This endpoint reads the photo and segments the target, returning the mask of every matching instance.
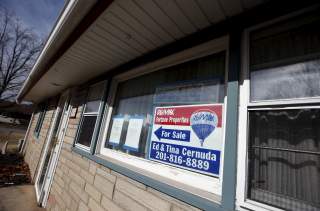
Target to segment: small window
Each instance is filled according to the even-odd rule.
[[[45,110],[45,105],[41,104],[39,107],[38,118],[35,128],[34,133],[35,137],[37,137],[38,138],[40,134],[43,123],[45,116],[46,111]]]
[[[104,90],[105,84],[106,83],[102,82],[92,86],[89,88],[85,104],[84,105],[84,110],[81,118],[80,125],[78,129],[78,135],[77,139],[76,144],[82,146],[86,148],[90,148],[95,130],[97,130],[96,126],[99,112],[101,108],[102,99]]]
[[[249,123],[247,135],[248,141],[248,147],[247,198],[271,206],[287,210],[320,210],[320,141],[319,126],[320,111],[318,107],[320,100],[320,21],[318,13],[305,15],[281,22],[270,26],[250,32],[250,101],[247,106]]]

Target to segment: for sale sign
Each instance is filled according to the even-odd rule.
[[[222,114],[223,104],[207,104],[205,105],[187,105],[183,106],[155,107],[154,114],[153,125],[150,143],[149,159],[187,169],[205,174],[216,176],[219,176],[220,164],[220,159],[223,142],[222,119]]]

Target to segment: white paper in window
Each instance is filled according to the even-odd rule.
[[[140,138],[141,133],[143,124],[143,118],[139,117],[132,117],[134,118],[130,118],[128,126],[126,138],[124,146],[124,148],[130,150],[134,151],[138,151]]]
[[[109,140],[109,144],[113,145],[117,145],[119,144],[122,131],[123,124],[124,122],[124,118],[122,117],[114,117],[110,135]]]

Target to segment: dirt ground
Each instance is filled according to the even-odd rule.
[[[22,156],[18,154],[11,154],[7,155],[0,155],[0,188],[9,186],[25,184],[29,184],[31,181],[30,173],[28,165],[25,163]]]
[[[18,146],[19,140],[24,138],[26,131],[26,127],[13,125],[4,124],[0,123],[0,149],[7,140],[8,142],[7,148],[5,156],[0,153],[0,211],[35,211],[46,210],[37,206],[35,195],[34,186],[30,184],[31,180],[30,173],[28,166],[24,161],[23,156],[18,153]]]
[[[0,187],[12,186],[14,185],[29,184],[31,180],[30,178],[30,174],[28,166],[23,160],[23,156],[18,153],[18,146],[19,140],[23,139],[25,135],[26,129],[25,127],[13,125],[4,124],[0,124],[0,149],[7,140],[8,142],[7,148],[5,156],[0,154]]]
[[[33,185],[21,185],[19,186],[15,186],[0,188],[0,210],[3,211],[45,211],[45,209],[37,206],[34,187]]]

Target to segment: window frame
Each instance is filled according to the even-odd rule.
[[[228,78],[228,59],[229,49],[228,44],[229,40],[229,36],[222,36],[222,37],[215,39],[187,50],[171,55],[121,74],[115,75],[112,79],[105,110],[103,118],[102,129],[96,150],[96,156],[102,159],[107,160],[134,172],[140,173],[158,181],[165,181],[165,183],[174,187],[182,189],[189,193],[197,195],[202,198],[208,199],[212,202],[220,204],[222,195],[223,176],[225,139],[227,98]],[[119,83],[128,80],[172,66],[207,56],[213,54],[218,53],[224,51],[225,53],[225,94],[223,104],[223,145],[221,151],[220,172],[220,176],[218,179],[213,177],[202,175],[198,173],[173,167],[144,158],[137,157],[104,147],[107,137],[112,115],[117,89]],[[206,192],[204,189],[200,190],[192,186],[185,181],[193,181],[189,178],[193,178],[203,176],[203,182],[213,178],[217,181],[213,181],[215,191]],[[180,183],[164,175],[171,172],[173,170],[185,177],[184,181]],[[162,169],[164,173],[160,175],[158,168]]]
[[[36,125],[34,131],[34,135],[38,140],[39,138],[43,124],[45,118],[47,105],[45,104],[41,105],[40,106],[40,111],[37,113],[39,113]]]
[[[242,61],[240,77],[239,96],[238,137],[237,136],[238,142],[243,144],[238,144],[237,155],[238,160],[237,167],[236,204],[236,208],[240,210],[247,210],[247,209],[267,211],[284,211],[283,209],[247,198],[248,188],[248,167],[249,169],[248,160],[249,138],[249,111],[262,110],[279,110],[320,108],[320,96],[314,97],[309,97],[286,99],[279,99],[267,100],[251,101],[250,98],[250,43],[250,32],[276,24],[282,21],[288,21],[292,18],[317,10],[317,8],[306,8],[274,19],[251,27],[244,30],[241,53],[242,53]],[[304,59],[312,57],[309,55],[307,56],[303,56]]]
[[[105,106],[106,91],[107,89],[108,83],[107,79],[99,82],[91,84],[87,87],[87,91],[84,103],[81,105],[83,106],[79,123],[76,134],[76,137],[74,141],[74,147],[75,147],[81,150],[89,152],[93,152],[97,141],[100,128],[102,114]],[[96,119],[93,132],[92,137],[90,141],[90,146],[86,146],[82,144],[78,143],[83,123],[84,118],[82,118],[86,116],[96,116]],[[94,86],[98,86],[99,84],[103,84],[103,90],[101,96],[99,100],[99,107],[97,111],[98,112],[85,112],[86,107],[88,101],[89,89]]]

